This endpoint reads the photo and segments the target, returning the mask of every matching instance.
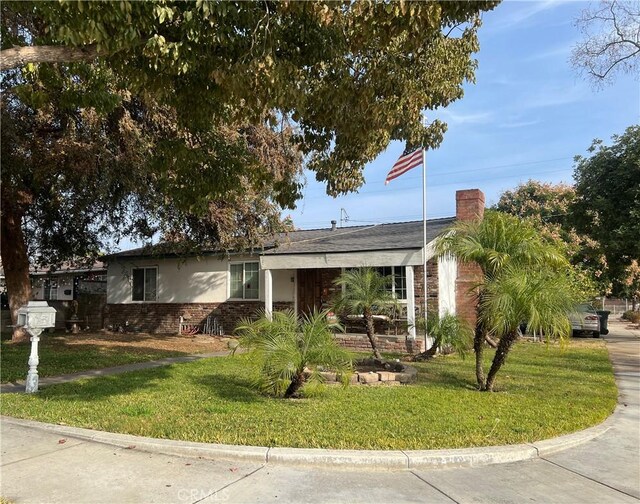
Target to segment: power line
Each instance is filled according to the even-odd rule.
[[[432,173],[428,168],[428,173],[432,176],[440,176],[458,174],[497,169],[526,166],[566,160],[573,159],[573,157],[563,157],[557,158],[520,163],[490,166],[481,168],[477,168],[465,170],[440,172]],[[367,182],[367,183],[384,182],[386,178],[381,179],[374,179]],[[409,176],[407,177],[403,177],[403,180],[422,178],[420,176]],[[446,171],[446,167],[441,169]]]
[[[530,178],[533,176],[545,174],[565,172],[573,168],[563,168],[565,169],[560,169],[541,171],[535,173],[523,174],[518,174],[502,176],[495,176],[490,178],[490,180],[497,180],[518,178],[525,177]],[[387,188],[378,190],[361,192],[356,194],[363,196],[382,193],[391,193],[396,194],[402,192],[414,191],[418,189],[414,187],[402,188]],[[443,183],[428,184],[428,188],[438,187],[455,184],[453,182],[441,182]],[[487,177],[479,179],[464,180],[464,183],[485,182],[487,181]],[[323,195],[307,197],[306,200],[313,200],[327,198],[326,194]],[[341,197],[349,196],[348,194]]]

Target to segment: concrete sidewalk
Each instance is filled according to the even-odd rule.
[[[211,460],[195,457],[181,457],[140,451],[134,444],[122,447],[60,435],[54,431],[2,420],[2,442],[1,495],[17,502],[113,503],[168,502],[198,503],[231,502],[453,502],[463,503],[492,502],[614,503],[640,502],[640,334],[613,323],[611,334],[606,337],[620,392],[618,408],[609,420],[610,430],[595,439],[564,451],[521,462],[478,467],[376,471],[357,469],[347,470],[329,465],[325,468],[266,464],[251,460],[226,461],[222,458]]]

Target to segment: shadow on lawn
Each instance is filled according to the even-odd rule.
[[[104,376],[44,387],[38,394],[41,399],[56,401],[60,400],[65,401],[73,400],[87,402],[100,401],[111,396],[122,395],[143,390],[151,390],[158,387],[160,381],[170,378],[172,366],[164,366],[150,369],[108,376]]]
[[[93,344],[68,344],[64,341],[47,339],[42,339],[39,351],[40,362],[38,369],[40,377],[54,376],[73,373],[93,369],[98,369],[126,364],[160,359],[171,356],[178,356],[189,355],[189,352],[170,350],[164,350],[151,347],[134,346],[130,347]],[[2,348],[0,379],[2,383],[25,379],[28,368],[28,360],[31,346],[31,342],[17,343],[3,343]]]
[[[190,377],[191,381],[197,385],[206,387],[207,391],[221,399],[234,402],[242,402],[246,403],[257,402],[264,402],[267,398],[259,394],[252,380],[248,377],[218,373],[202,376],[196,376]]]

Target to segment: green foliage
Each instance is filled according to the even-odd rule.
[[[451,254],[459,260],[479,264],[487,281],[499,274],[502,269],[508,266],[547,267],[561,268],[567,265],[566,257],[555,247],[543,241],[537,231],[530,223],[512,216],[493,211],[487,211],[481,221],[459,221],[439,238],[436,246],[439,255]]]
[[[640,312],[638,311],[628,310],[623,313],[622,318],[629,321],[633,323],[640,324]]]
[[[306,381],[317,381],[321,379],[317,367],[322,366],[341,373],[346,378],[352,366],[350,354],[336,343],[332,331],[341,329],[340,324],[327,322],[327,311],[313,313],[298,318],[293,311],[272,312],[271,321],[264,313],[256,320],[242,320],[234,332],[240,335],[240,346],[250,350],[253,362],[259,369],[256,385],[264,392],[275,396],[294,397]]]
[[[38,371],[40,377],[47,377],[73,373],[93,369],[97,369],[184,355],[186,352],[151,349],[153,348],[118,348],[102,346],[95,344],[66,344],[63,338],[46,334],[41,338],[39,346],[39,356],[40,360]],[[15,343],[7,341],[2,341],[0,355],[1,359],[0,374],[0,382],[5,383],[25,379],[28,368],[28,362],[30,351],[30,343]]]
[[[612,413],[616,405],[617,391],[607,350],[600,340],[572,341],[564,350],[550,352],[547,346],[523,341],[516,344],[506,365],[508,372],[502,379],[508,393],[478,395],[474,390],[468,363],[455,355],[439,356],[426,363],[413,363],[418,370],[417,384],[394,387],[327,387],[324,393],[312,400],[285,401],[260,394],[252,385],[248,375],[253,363],[247,355],[217,358],[48,387],[34,395],[2,394],[1,414],[47,422],[135,435],[201,442],[240,445],[338,449],[440,449],[527,443],[571,433],[601,423]],[[429,425],[428,429],[417,429],[416,425]]]
[[[517,332],[519,325],[525,320],[529,330],[544,334],[547,339],[564,339],[570,335],[571,329],[567,314],[572,310],[576,301],[571,285],[563,274],[557,270],[545,268],[528,268],[520,266],[508,266],[490,281],[485,283],[483,287],[479,311],[482,315],[483,326],[491,334],[500,338]]]
[[[570,260],[571,266],[569,270],[570,279],[579,298],[585,300],[592,299],[600,293],[610,292],[611,282],[606,274],[607,262],[599,243],[588,235],[577,233],[573,225],[571,213],[577,197],[574,187],[566,184],[551,184],[530,180],[512,190],[506,191],[502,194],[498,202],[493,209],[530,220],[543,237],[563,250]]]
[[[332,303],[334,311],[341,314],[362,316],[368,338],[376,359],[382,359],[375,340],[375,328],[373,314],[383,314],[395,306],[396,300],[389,290],[392,277],[383,277],[375,269],[368,267],[345,270],[339,277],[334,280],[334,284],[340,288]]]
[[[574,177],[576,181],[576,192],[577,198],[572,208],[572,223],[578,232],[583,233],[599,243],[602,251],[606,258],[606,275],[613,284],[613,293],[617,294],[623,291],[628,274],[625,270],[635,261],[640,260],[640,183],[640,126],[631,126],[621,135],[613,135],[613,145],[607,147],[599,140],[595,140],[589,150],[591,155],[587,157],[577,156]]]
[[[548,338],[568,336],[570,331],[567,314],[576,301],[566,270],[568,262],[563,253],[552,243],[545,241],[530,222],[496,211],[487,211],[483,220],[468,222],[458,222],[438,239],[436,249],[440,256],[451,255],[463,262],[478,264],[482,273],[476,287],[478,293],[477,318],[474,340],[474,349],[476,353],[476,377],[480,390],[492,390],[496,374],[504,363],[509,350],[517,338],[519,325],[525,320],[533,330],[543,330]],[[490,371],[485,380],[482,362],[484,338],[487,334],[500,339]]]
[[[3,48],[18,45],[62,44],[61,49],[96,47],[99,58],[125,79],[128,90],[153,96],[177,110],[179,120],[197,130],[225,124],[274,124],[290,121],[297,126],[299,143],[319,181],[326,181],[328,193],[334,195],[353,190],[362,184],[362,169],[395,139],[435,149],[441,142],[447,126],[438,120],[424,127],[421,120],[423,111],[446,106],[463,96],[462,83],[473,80],[477,64],[472,55],[479,50],[477,34],[481,12],[493,9],[498,1],[408,3],[328,2],[137,2],[126,0],[119,2],[3,2]]]
[[[416,328],[418,332],[425,333],[435,339],[431,350],[426,352],[433,356],[438,350],[447,352],[454,351],[464,359],[469,351],[472,347],[473,335],[473,331],[465,321],[456,315],[448,313],[441,317],[436,313],[429,313],[427,319],[423,315],[416,318]]]
[[[378,314],[384,313],[396,302],[389,289],[392,277],[384,277],[375,269],[368,267],[348,269],[333,281],[339,289],[333,301],[333,306],[336,312],[357,315],[363,315],[367,312]]]

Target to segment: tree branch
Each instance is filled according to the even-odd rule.
[[[67,63],[92,60],[98,56],[97,46],[94,44],[81,47],[57,46],[32,46],[16,47],[0,51],[0,70],[5,70],[12,69],[30,63]]]

